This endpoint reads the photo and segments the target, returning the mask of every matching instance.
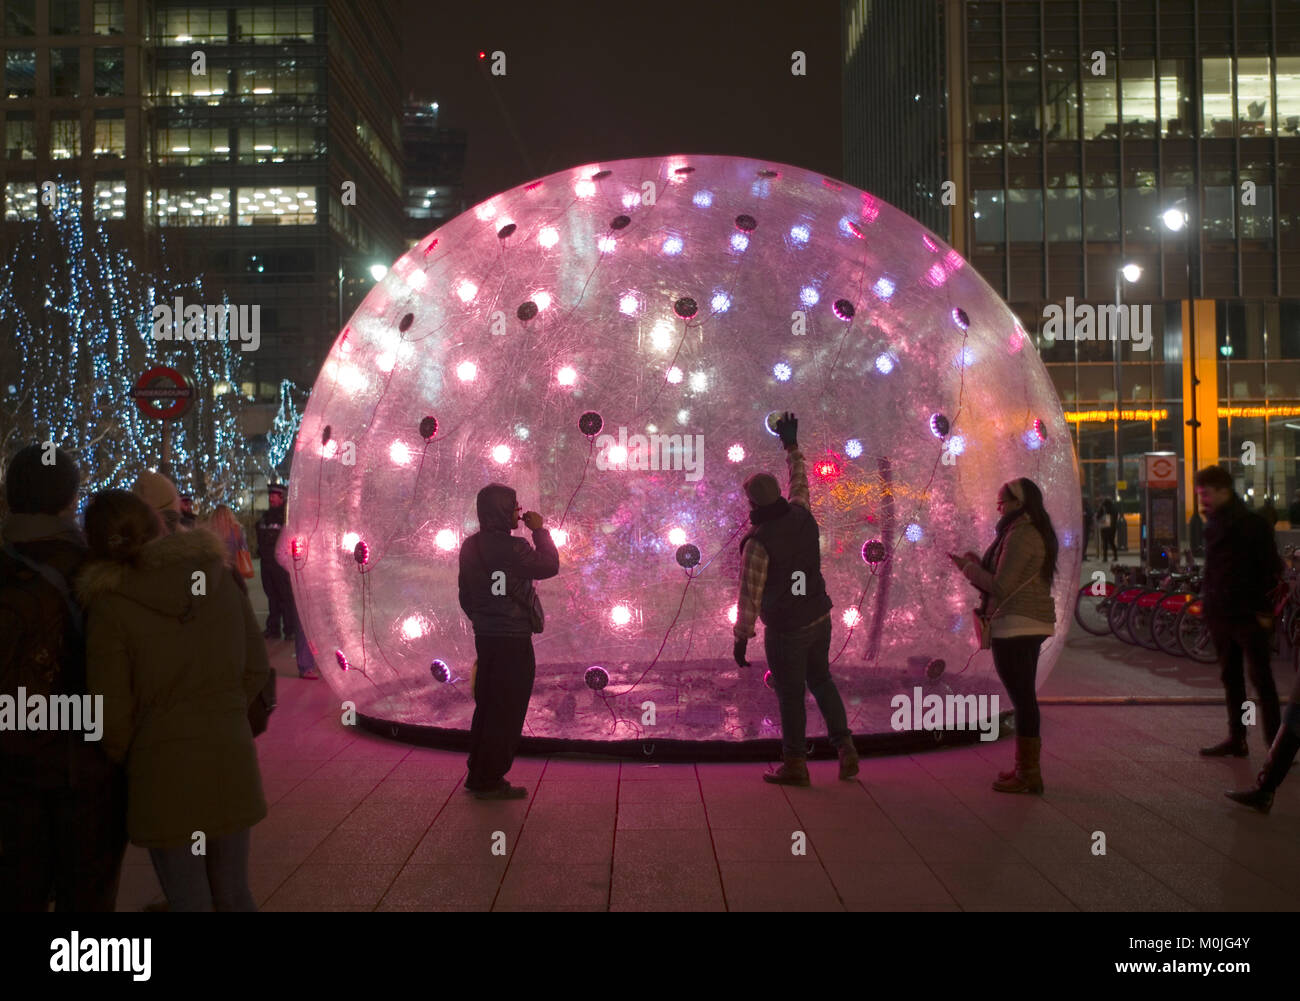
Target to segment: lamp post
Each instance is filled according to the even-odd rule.
[[[1186,199],[1182,199],[1164,212],[1161,217],[1165,226],[1172,233],[1185,232],[1185,280],[1188,302],[1189,347],[1190,360],[1191,416],[1184,424],[1192,429],[1192,450],[1191,455],[1193,475],[1199,471],[1199,445],[1198,390],[1195,301],[1190,279],[1190,262],[1192,254],[1190,217],[1185,209],[1178,207],[1186,204]],[[1189,546],[1195,552],[1201,544],[1202,520],[1198,508],[1193,503],[1193,512],[1189,524]]]
[[[1115,488],[1116,500],[1119,500],[1119,484],[1123,476],[1119,429],[1122,416],[1122,389],[1119,334],[1123,307],[1121,279],[1130,283],[1135,283],[1141,278],[1142,268],[1134,263],[1127,263],[1116,270],[1115,285],[1116,319],[1115,328],[1111,332],[1113,347],[1114,383],[1116,406],[1116,418],[1114,424],[1114,455],[1116,467]]]

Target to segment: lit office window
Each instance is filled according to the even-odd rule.
[[[31,220],[37,218],[37,207],[38,203],[37,188],[35,184],[8,182],[5,186],[5,221]]]
[[[1191,136],[1194,122],[1193,101],[1187,77],[1187,61],[1182,59],[1160,59],[1159,64],[1159,92],[1160,118],[1165,135],[1170,138]]]
[[[1269,57],[1243,57],[1237,58],[1237,104],[1239,133],[1243,136],[1265,136],[1273,134],[1273,110],[1271,90],[1271,61]]]
[[[208,9],[204,8],[172,8],[158,11],[155,22],[158,42],[163,45],[185,45],[191,43],[207,43],[224,44],[228,42],[227,12],[225,8]]]
[[[313,126],[275,126],[268,125],[238,129],[239,162],[245,164],[257,164],[291,162],[311,160],[324,155],[325,145],[319,129]]]
[[[125,122],[121,109],[108,109],[95,112],[93,156],[97,158],[106,159],[120,159],[125,157]]]
[[[1207,57],[1201,59],[1202,77],[1202,134],[1207,137],[1230,138],[1235,134],[1233,107],[1233,91],[1232,59],[1228,57]]]
[[[237,8],[235,12],[236,28],[236,41],[259,44],[285,44],[314,41],[313,6],[303,6],[247,7]]]
[[[315,188],[282,187],[240,187],[236,194],[237,225],[314,225],[317,217],[317,204]]]
[[[156,217],[159,224],[167,226],[222,226],[230,224],[230,197],[228,189],[220,188],[204,189],[160,189],[157,194],[156,205]]]
[[[100,47],[94,49],[94,95],[99,96],[122,96],[124,92],[124,50],[119,47]]]
[[[76,48],[50,48],[49,53],[50,67],[50,95],[57,97],[80,97],[80,51]]]
[[[31,112],[21,112],[9,111],[6,117],[5,128],[5,141],[6,157],[11,160],[30,160],[36,158],[36,142],[35,123]]]
[[[1120,64],[1122,113],[1124,125],[1123,134],[1126,138],[1154,138],[1156,117],[1156,85],[1153,60],[1122,60]]]
[[[158,94],[170,96],[173,104],[180,105],[190,104],[219,105],[223,96],[227,93],[227,72],[210,64],[207,76],[194,76],[186,65],[159,69],[156,86]]]
[[[79,117],[53,117],[50,121],[50,157],[55,160],[72,159],[79,159],[81,154],[81,125]]]
[[[124,6],[123,0],[93,0],[93,30],[96,35],[116,35],[123,34],[125,29]]]
[[[218,163],[229,162],[231,154],[229,132],[226,128],[195,127],[163,129],[158,129],[158,159],[159,163],[175,165]]]
[[[10,99],[34,97],[35,93],[35,80],[36,54],[34,49],[5,49],[5,95]]]
[[[1300,56],[1279,56],[1277,60],[1276,88],[1277,92],[1277,114],[1278,132],[1280,136],[1294,138],[1300,137]]]
[[[1083,86],[1083,110],[1084,118],[1083,139],[1117,139],[1119,135],[1116,83],[1113,78],[1096,78],[1085,72]]]
[[[49,28],[51,34],[80,34],[80,0],[48,0]]]
[[[1046,93],[1045,122],[1046,127],[1045,138],[1050,139],[1074,140],[1078,138],[1078,112],[1079,106],[1077,68],[1074,63],[1048,62],[1045,66],[1044,76]]]
[[[97,220],[110,219],[125,219],[126,187],[124,180],[96,180],[94,187],[94,216]]]

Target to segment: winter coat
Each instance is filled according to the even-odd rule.
[[[987,612],[993,619],[995,637],[999,617],[1014,616],[1052,624],[1056,621],[1054,600],[1050,583],[1043,580],[1041,573],[1046,555],[1046,548],[1042,537],[1027,517],[1022,517],[1007,530],[1000,549],[994,556],[995,571],[991,573],[973,560],[964,567],[964,575],[980,590],[990,595]]]
[[[131,842],[146,847],[170,847],[190,843],[193,832],[202,831],[209,839],[237,833],[259,822],[267,813],[248,715],[249,706],[270,677],[265,647],[250,604],[227,565],[223,543],[210,532],[200,530],[161,537],[146,544],[132,564],[100,560],[87,564],[77,584],[87,615],[87,677],[90,693],[104,695],[104,748],[110,759],[126,763],[128,779],[128,828]],[[193,594],[195,572],[205,573],[206,594]]]
[[[535,593],[533,581],[555,577],[559,570],[559,556],[549,531],[543,527],[532,533],[536,549],[524,540],[511,534],[516,502],[516,491],[504,485],[491,484],[479,491],[477,502],[480,531],[466,539],[460,550],[458,583],[460,607],[470,619],[477,636],[532,636],[529,608]],[[491,573],[505,571],[505,594],[493,594]]]
[[[1201,593],[1205,617],[1217,621],[1250,621],[1258,614],[1272,614],[1269,592],[1275,587],[1284,567],[1277,551],[1272,527],[1262,515],[1249,510],[1235,492],[1228,504],[1211,515],[1205,526],[1204,537],[1206,557]]]

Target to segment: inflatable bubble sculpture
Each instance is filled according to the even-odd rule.
[[[486,200],[429,235],[396,262],[340,332],[312,392],[296,442],[281,562],[292,570],[297,606],[324,678],[371,725],[396,735],[457,745],[472,720],[473,630],[458,604],[458,551],[477,527],[476,491],[494,480],[515,488],[522,507],[543,513],[562,559],[559,576],[538,583],[547,625],[535,639],[537,678],[524,730],[524,745],[642,754],[771,751],[780,737],[776,696],[765,680],[761,624],[743,669],[731,657],[741,557],[739,543],[750,528],[743,479],[766,469],[787,488],[787,470],[773,421],[787,409],[798,415],[833,622],[831,666],[860,741],[917,738],[892,723],[896,695],[998,695],[1003,712],[1011,706],[971,625],[978,597],[945,554],[984,549],[993,538],[999,484],[1026,475],[1041,485],[1062,547],[1054,593],[1058,631],[1043,647],[1037,679],[1045,680],[1068,631],[1079,562],[1080,495],[1072,439],[1048,374],[1015,316],[957,252],[912,219],[863,191],[796,167],[724,156],[671,156],[588,165],[559,172]],[[809,737],[826,734],[810,698]]]

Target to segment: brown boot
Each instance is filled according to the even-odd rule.
[[[850,780],[859,774],[859,756],[851,736],[843,740],[838,746],[839,766],[839,780]]]
[[[783,763],[780,768],[764,773],[763,777],[764,781],[775,784],[801,786],[806,787],[810,785],[810,780],[805,757],[787,757],[783,757]]]
[[[1044,790],[1040,769],[1041,738],[1016,737],[1016,772],[1010,779],[1000,779],[993,784],[994,791],[1012,793],[1028,793],[1041,794]]]

